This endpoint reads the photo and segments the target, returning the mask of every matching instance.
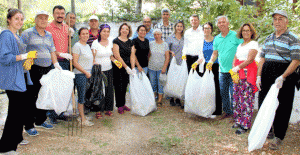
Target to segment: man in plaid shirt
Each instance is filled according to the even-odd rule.
[[[162,33],[162,38],[164,42],[168,37],[170,35],[174,32],[174,23],[172,23],[169,21],[170,15],[170,10],[168,8],[164,8],[164,10],[163,8],[161,12],[162,18],[162,22],[159,23],[154,26],[154,29],[160,29]]]

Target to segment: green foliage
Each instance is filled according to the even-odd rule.
[[[4,27],[6,24],[6,18],[7,10],[8,8],[2,4],[0,4],[0,27]]]
[[[23,31],[34,26],[35,26],[35,22],[34,18],[30,18],[26,20],[25,21],[23,25],[22,30]]]

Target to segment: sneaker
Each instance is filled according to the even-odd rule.
[[[54,128],[53,125],[49,124],[45,122],[40,125],[34,125],[37,127],[42,127],[46,129],[53,129]]]
[[[240,128],[241,126],[240,125],[235,123],[231,128]]]
[[[86,120],[82,122],[82,125],[85,126],[93,126],[94,124],[94,123],[87,120]],[[81,122],[81,118],[79,117],[78,116],[77,120],[80,124]]]
[[[59,122],[55,119],[50,119],[50,123],[53,124],[58,124]]]
[[[269,143],[269,148],[272,150],[278,150],[280,145],[282,142],[282,140],[280,138],[276,137],[275,136],[271,143]]]
[[[244,133],[248,131],[248,129],[244,129],[243,127],[239,127],[241,128],[237,129],[235,133],[239,135]]]
[[[8,151],[10,152],[0,153],[0,154],[5,155],[17,155],[19,154],[15,151]]]
[[[175,103],[177,106],[181,106],[181,102],[180,99],[176,99],[175,102]]]
[[[216,117],[216,115],[212,115],[208,116],[208,118],[215,119]]]
[[[91,121],[93,118],[93,116],[86,116],[86,120]]]
[[[130,111],[131,109],[126,106],[125,104],[123,107],[123,109],[126,111]]]
[[[177,105],[176,104],[173,97],[172,99],[171,97],[170,101],[170,105],[173,106]]]
[[[31,136],[35,136],[39,135],[39,134],[35,128],[32,128],[28,130],[25,130],[28,135]]]
[[[22,145],[26,145],[30,142],[29,141],[24,139],[18,144]]]
[[[275,136],[273,128],[271,128],[268,134],[267,139],[273,139]]]

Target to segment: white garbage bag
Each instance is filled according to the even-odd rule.
[[[293,107],[290,119],[290,121],[288,122],[293,123],[298,123],[300,120],[300,91],[297,90],[295,86],[295,93],[294,98]]]
[[[40,82],[42,86],[39,92],[38,97],[36,104],[36,107],[40,109],[53,110],[59,115],[61,113],[67,110],[68,104],[70,100],[74,85],[74,83],[73,79],[75,78],[75,74],[74,73],[67,70],[63,70],[53,69],[46,74],[41,77]]]
[[[262,148],[265,142],[267,136],[270,130],[274,120],[276,110],[279,104],[278,98],[277,98],[279,91],[275,84],[273,84],[270,89],[261,106],[256,117],[248,138],[248,151],[250,152],[256,149],[258,149]]]
[[[186,61],[182,61],[181,65],[177,65],[176,63],[176,59],[172,59],[167,75],[167,82],[165,87],[164,88],[164,92],[166,96],[180,98],[180,99],[184,99],[185,88],[187,81],[188,77],[188,73]]]
[[[130,75],[130,86],[129,84],[130,89],[131,107],[131,113],[137,115],[141,116],[145,116],[151,112],[157,109],[154,96],[153,90],[151,86],[150,82],[148,78],[144,72],[140,72],[140,73],[132,75]]]
[[[164,74],[160,73],[159,78],[159,83],[163,85],[164,87],[166,85],[167,81],[167,75],[165,72]]]
[[[192,69],[191,69],[187,82],[185,93],[185,103],[184,110],[185,112],[194,114],[199,116],[206,117],[210,116],[215,110],[216,106],[215,95],[215,89],[214,76],[212,72],[207,70],[204,74],[202,78],[199,76],[197,72]]]

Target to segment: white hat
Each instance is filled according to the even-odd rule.
[[[96,15],[92,15],[89,19],[90,20],[94,19],[98,21],[99,21],[99,19]]]
[[[43,11],[38,11],[35,16],[35,19],[38,15],[42,15],[41,14],[49,16],[48,13],[48,12],[41,10]]]

